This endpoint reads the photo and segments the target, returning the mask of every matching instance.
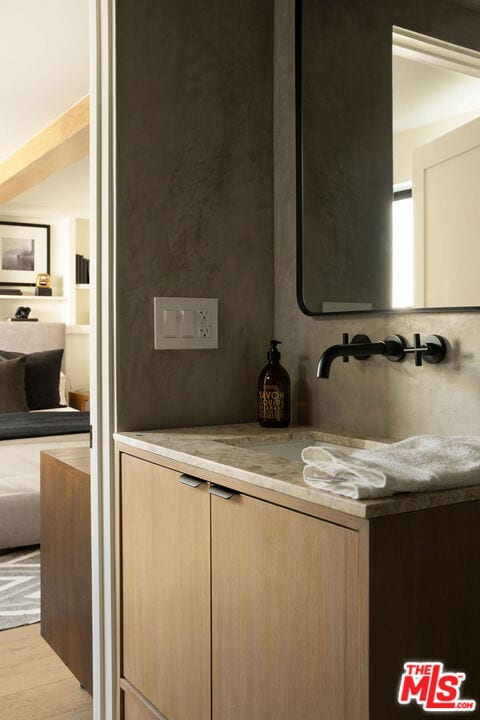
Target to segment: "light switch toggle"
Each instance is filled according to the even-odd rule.
[[[194,310],[190,310],[182,309],[182,337],[187,338],[193,338],[195,334],[195,314]]]
[[[166,338],[177,338],[177,310],[173,309],[164,309],[163,328],[163,336]]]

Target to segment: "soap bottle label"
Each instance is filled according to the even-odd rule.
[[[258,391],[258,413],[260,418],[281,420],[283,418],[285,410],[285,392],[276,385],[264,385],[263,388]]]

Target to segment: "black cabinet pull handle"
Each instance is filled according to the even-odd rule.
[[[182,474],[181,476],[180,474],[179,480],[181,483],[190,487],[195,488],[199,487],[204,481],[186,474]]]
[[[210,494],[214,495],[223,499],[227,500],[231,499],[234,495],[239,494],[235,491],[226,489],[218,486],[212,485],[209,489]]]

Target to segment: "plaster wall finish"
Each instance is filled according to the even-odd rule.
[[[346,434],[398,439],[422,433],[456,434],[480,432],[480,317],[478,313],[433,313],[313,318],[303,315],[296,302],[295,271],[296,258],[295,213],[295,181],[293,49],[294,45],[293,0],[276,0],[275,14],[274,150],[275,238],[275,334],[283,343],[282,358],[292,380],[294,421],[316,425],[323,429]],[[389,334],[399,333],[411,340],[412,332],[441,334],[449,340],[448,359],[441,364],[415,367],[411,358],[400,364],[394,364],[377,357],[363,363],[351,359],[347,365],[336,359],[329,380],[317,380],[315,376],[318,357],[327,346],[340,342],[342,332],[365,332],[373,340],[380,340]],[[419,4],[420,15],[424,12],[425,0]]]
[[[272,128],[273,0],[228,0],[228,13],[222,1],[117,0],[117,270],[117,335],[118,429],[125,430],[250,421],[256,419],[255,389],[273,327],[273,167]],[[219,301],[219,350],[157,351],[153,349],[153,296],[217,297]]]

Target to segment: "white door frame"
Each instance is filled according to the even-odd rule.
[[[94,430],[91,469],[92,583],[93,643],[93,720],[113,720],[116,716],[116,676],[114,552],[114,453],[112,436],[115,429],[116,413],[115,359],[115,83],[115,0],[89,0],[90,22],[90,147],[91,265],[93,282],[91,288],[91,334],[90,355],[91,377],[91,420]]]

